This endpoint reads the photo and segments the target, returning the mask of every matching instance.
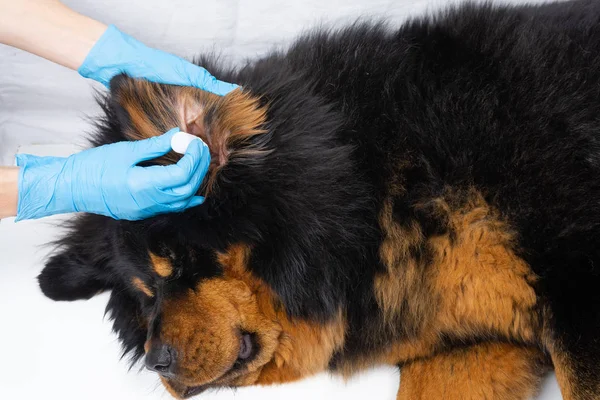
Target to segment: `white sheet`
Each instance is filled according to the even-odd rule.
[[[61,221],[69,216],[14,224],[10,219],[0,222],[0,296],[2,360],[0,364],[0,399],[55,399],[68,400],[169,399],[153,374],[128,370],[125,362],[119,362],[119,345],[103,317],[106,295],[87,302],[55,303],[43,298],[34,280],[48,252],[42,245],[56,237]],[[286,44],[299,32],[323,22],[338,23],[366,16],[383,16],[394,22],[450,2],[446,0],[130,0],[67,0],[67,4],[75,9],[106,23],[110,23],[150,45],[190,58],[202,51],[216,50],[232,63],[263,54],[273,47]],[[92,88],[103,89],[98,85],[82,79],[74,72],[17,50],[0,45],[0,165],[12,165],[15,153],[20,146],[46,154],[72,151],[74,145],[81,144],[91,125],[83,117],[98,114],[98,109],[93,100]],[[199,397],[209,399],[278,399],[282,398],[323,400],[332,398],[394,400],[398,384],[398,372],[384,367],[359,377],[345,385],[340,379],[320,376],[295,384],[272,388],[253,388],[209,394]],[[539,399],[552,400],[561,398],[554,380],[550,378]],[[515,4],[520,0],[504,0]],[[535,4],[543,0],[528,0]],[[56,144],[52,147],[35,145]]]

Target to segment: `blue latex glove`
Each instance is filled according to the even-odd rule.
[[[155,49],[146,46],[135,39],[119,31],[115,26],[111,25],[93,47],[77,71],[84,77],[93,79],[108,87],[110,80],[118,74],[123,73],[135,78],[143,78],[153,82],[184,86],[193,86],[220,95],[224,95],[238,87],[237,85],[219,81],[203,68],[171,54]]]
[[[33,219],[55,214],[74,212],[86,212],[109,216],[116,219],[137,220],[168,212],[181,211],[189,207],[200,205],[205,199],[200,196],[195,196],[208,169],[210,158],[209,148],[200,140],[193,140],[189,145],[185,154],[176,165],[140,167],[135,164],[162,156],[171,150],[171,138],[179,129],[175,128],[163,135],[141,141],[116,143],[86,150],[66,158],[52,157],[39,157],[31,155],[17,155],[17,164],[20,168],[17,220]]]

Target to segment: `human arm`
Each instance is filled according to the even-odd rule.
[[[203,68],[181,58],[163,51],[149,47],[120,31],[114,26],[108,26],[91,18],[77,13],[56,0],[0,0],[0,42],[32,53],[79,72],[83,76],[97,81],[107,86],[112,78],[121,73],[125,73],[133,77],[161,83],[196,87],[220,95],[224,95],[235,89],[237,85],[219,81]]]
[[[0,219],[16,215],[17,211],[18,189],[18,180],[19,168],[15,167],[0,167]]]
[[[78,69],[94,45],[107,29],[105,24],[75,12],[57,0],[0,0],[0,42],[29,52],[74,70]]]
[[[65,158],[57,157],[40,157],[24,154],[17,155],[18,175],[18,202],[15,213],[13,189],[15,183],[9,183],[5,216],[16,215],[18,220],[34,219],[52,215],[73,212],[88,212],[111,217],[115,219],[138,220],[164,213],[179,211],[202,204],[204,198],[196,195],[210,164],[210,153],[207,146],[199,138],[190,142],[184,155],[176,165],[140,167],[139,163],[157,158],[171,150],[171,139],[180,130],[175,128],[163,135],[135,142],[121,142],[89,149]],[[11,173],[10,179],[14,179],[14,172]]]

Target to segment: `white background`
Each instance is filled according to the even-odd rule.
[[[11,219],[0,222],[0,399],[54,399],[69,400],[170,399],[153,374],[135,368],[129,372],[127,362],[119,361],[120,349],[109,323],[102,316],[107,297],[103,295],[86,302],[56,303],[42,297],[35,280],[50,249],[43,245],[58,236],[61,222],[69,215],[15,224]],[[284,45],[300,32],[320,23],[340,23],[364,16],[385,17],[393,23],[399,23],[407,17],[448,4],[446,0],[111,0],[69,0],[64,3],[83,13],[119,28],[150,45],[190,58],[204,51],[216,50],[232,63],[264,54],[274,47]],[[85,134],[92,129],[86,117],[99,113],[92,96],[92,88],[102,89],[99,85],[83,79],[74,72],[17,50],[0,45],[0,165],[11,165],[17,150],[47,154],[68,153],[84,142]],[[386,400],[395,399],[399,378],[395,369],[381,368],[356,377],[348,383],[324,374],[299,383],[270,388],[250,388],[206,394],[199,397],[209,399],[302,399],[323,400],[332,398]],[[561,398],[554,379],[550,377],[538,399],[549,400]],[[520,0],[503,0],[514,4]],[[542,0],[528,0],[536,4]]]

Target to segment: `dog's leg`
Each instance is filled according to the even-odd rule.
[[[543,354],[539,349],[502,343],[484,343],[465,348],[458,349],[429,358],[415,361],[401,367],[400,387],[397,400],[479,400],[483,399],[494,400],[527,400],[538,391],[542,375],[549,370]]]
[[[600,399],[600,375],[598,374],[600,369],[600,353],[598,350],[598,346],[595,341],[592,343],[582,340],[577,345],[566,341],[560,344],[551,345],[551,355],[558,382],[564,399],[567,400],[593,400]]]
[[[571,237],[567,237],[557,244],[556,254],[547,254],[540,262],[546,266],[539,285],[544,291],[543,296],[545,300],[543,342],[551,356],[564,400],[583,400],[600,399],[600,247],[598,241],[599,229],[579,233]],[[599,218],[590,218],[590,226],[595,227]]]

